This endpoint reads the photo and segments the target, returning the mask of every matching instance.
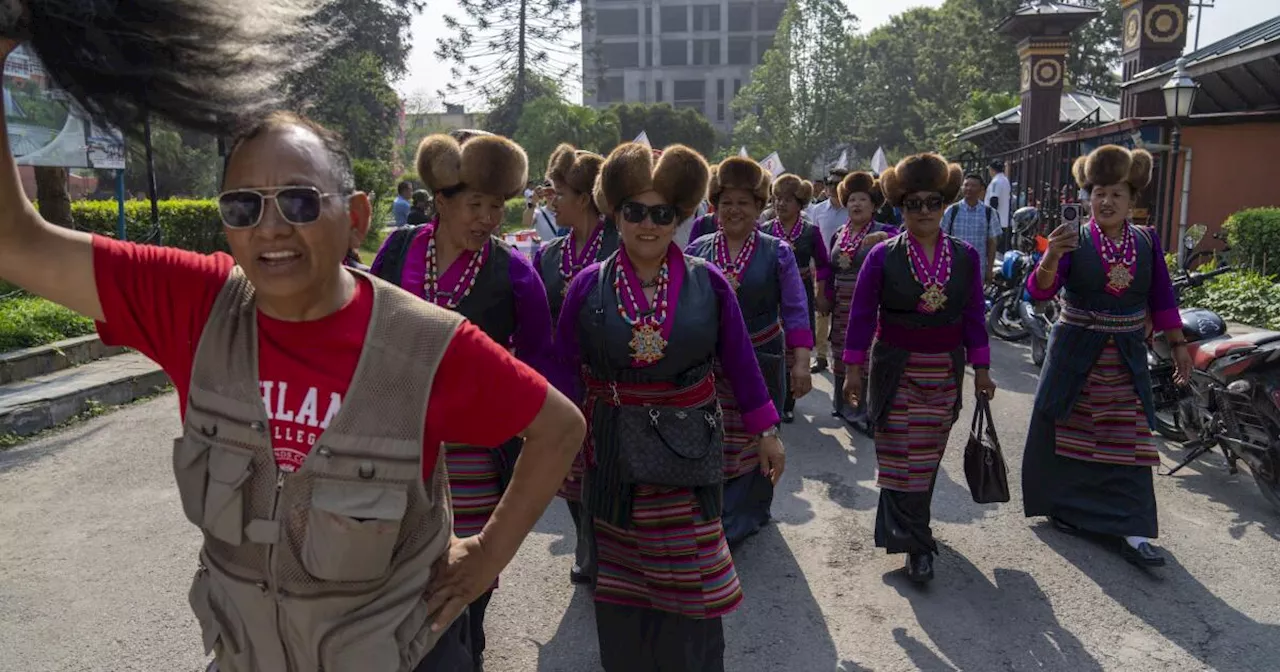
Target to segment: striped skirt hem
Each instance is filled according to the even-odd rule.
[[[875,444],[878,467],[878,486],[883,489],[904,492],[926,492],[930,490],[950,435],[955,407],[959,395],[951,353],[911,353],[885,418],[876,425]]]
[[[1115,344],[1110,341],[1101,352],[1067,418],[1056,422],[1055,453],[1063,457],[1090,462],[1147,467],[1157,465],[1159,458],[1141,401],[1134,387],[1133,377]]]

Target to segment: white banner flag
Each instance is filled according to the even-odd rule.
[[[777,152],[773,152],[760,162],[761,167],[770,172],[773,177],[777,177],[786,171]]]
[[[646,132],[642,130],[640,134],[635,138],[633,142],[637,143],[642,144],[648,147],[652,147],[652,146]]]
[[[871,168],[877,175],[883,173],[889,166],[884,151],[882,147],[878,147],[871,161]]]
[[[848,151],[846,148],[842,153],[837,161],[833,167],[833,169],[848,170]]]
[[[742,146],[740,149],[738,156],[745,158],[749,158],[749,154],[746,147]]]

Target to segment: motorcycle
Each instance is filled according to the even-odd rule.
[[[1047,346],[1050,333],[1060,313],[1061,307],[1056,297],[1048,300],[1035,301],[1031,300],[1028,292],[1023,301],[1019,305],[1019,313],[1023,324],[1030,336],[1031,353],[1033,364],[1038,367],[1043,366],[1047,353]]]
[[[1163,437],[1183,443],[1189,452],[1183,460],[1165,475],[1172,475],[1217,446],[1226,458],[1230,474],[1238,473],[1238,463],[1244,461],[1264,497],[1280,511],[1280,332],[1264,331],[1236,335],[1228,334],[1224,319],[1204,308],[1181,309],[1182,329],[1194,365],[1188,387],[1180,387],[1175,383],[1172,350],[1163,335],[1153,339],[1148,355],[1156,413],[1156,429]],[[1205,272],[1181,271],[1171,280],[1176,294],[1200,285],[1212,277],[1232,271],[1229,266]],[[1188,235],[1188,247],[1199,241]]]
[[[1001,264],[990,287],[990,303],[987,315],[987,326],[989,331],[998,338],[1011,342],[1021,341],[1032,335],[1031,327],[1022,314],[1022,305],[1031,301],[1025,287],[1028,276],[1033,272],[1040,255],[1034,243],[1035,228],[1039,221],[1039,211],[1033,207],[1022,207],[1011,216],[1015,243],[1014,249],[1004,254]]]

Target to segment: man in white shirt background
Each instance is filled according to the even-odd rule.
[[[999,220],[1002,232],[999,247],[1001,253],[1009,251],[1011,243],[1011,221],[1010,217],[1011,199],[1011,185],[1004,171],[1005,167],[1003,160],[995,159],[989,165],[989,171],[991,178],[986,194],[986,204],[994,209]]]
[[[820,230],[823,243],[829,247],[831,238],[837,229],[845,223],[848,218],[847,211],[840,205],[835,197],[837,187],[849,171],[841,169],[832,169],[826,178],[825,185],[828,198],[822,202],[811,205],[806,211],[810,219]],[[829,340],[831,325],[831,314],[818,313],[816,317],[815,350],[816,360],[811,372],[817,373],[827,370],[829,356],[840,356],[841,353],[832,353]]]

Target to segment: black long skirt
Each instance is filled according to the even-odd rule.
[[[1022,471],[1022,486],[1025,517],[1051,516],[1084,531],[1100,535],[1158,537],[1157,506],[1151,467],[1100,463],[1063,457],[1056,452],[1056,427],[1053,418],[1041,412],[1034,412],[1024,453]]]
[[[722,522],[728,543],[732,546],[755,534],[771,520],[770,512],[775,489],[769,478],[760,472],[758,468],[754,468],[749,471],[726,482],[724,488]]]
[[[574,573],[594,580],[596,574],[595,541],[593,518],[584,508],[580,502],[566,500],[574,526],[576,535]]]
[[[471,672],[478,668],[474,661],[472,634],[469,609],[464,611],[442,635],[436,644],[415,669],[415,672]]]
[[[724,672],[724,654],[725,642],[721,618],[697,619],[657,610],[595,602],[595,611],[602,668],[607,672]]]
[[[909,492],[881,489],[874,532],[875,545],[890,554],[937,554],[937,546],[930,527],[933,490],[932,484],[927,492]]]

